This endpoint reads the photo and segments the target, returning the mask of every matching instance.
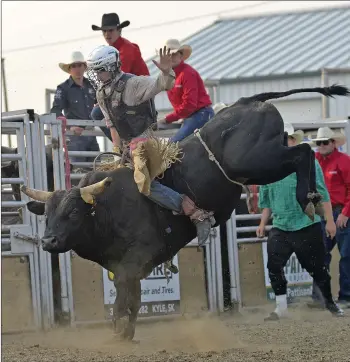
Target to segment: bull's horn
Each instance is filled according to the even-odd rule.
[[[80,193],[82,198],[86,203],[93,204],[94,200],[93,196],[95,196],[103,192],[105,188],[109,186],[112,182],[112,178],[108,177],[105,178],[105,179],[101,181],[91,185],[80,188]]]
[[[29,197],[33,199],[38,201],[45,202],[52,196],[53,192],[51,192],[40,190],[33,189],[29,188],[24,185],[22,185],[20,189],[21,193],[22,192]]]

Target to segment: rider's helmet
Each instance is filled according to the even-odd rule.
[[[87,63],[87,74],[90,81],[95,88],[96,89],[111,82],[120,71],[120,67],[121,65],[119,53],[117,49],[111,46],[105,45],[101,45],[94,49],[89,55],[86,61]],[[109,72],[111,73],[111,77],[107,82],[103,82],[97,77],[97,73],[102,71]]]

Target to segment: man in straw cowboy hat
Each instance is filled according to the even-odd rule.
[[[343,316],[343,312],[334,301],[331,292],[330,276],[325,265],[325,248],[323,240],[323,233],[320,216],[316,214],[313,222],[303,213],[300,206],[296,201],[296,172],[281,180],[271,184],[260,186],[259,193],[259,207],[263,209],[260,225],[257,230],[257,237],[264,237],[265,227],[271,215],[273,215],[273,225],[268,237],[267,244],[268,262],[267,266],[272,288],[276,296],[276,309],[264,320],[277,320],[287,315],[287,281],[284,274],[284,267],[293,253],[295,253],[300,263],[313,277],[319,287],[326,302],[326,307],[334,316]],[[336,228],[332,216],[332,210],[328,192],[325,185],[321,167],[315,159],[317,188],[323,197],[323,205],[327,222],[325,227],[328,234],[333,238],[336,232]],[[288,135],[288,148],[300,144],[303,139],[303,131],[295,131],[291,124],[285,123],[285,131]]]
[[[318,148],[318,152],[316,152],[316,157],[321,166],[330,197],[333,210],[333,217],[337,227],[336,235],[334,239],[328,237],[325,239],[327,252],[326,259],[326,264],[329,269],[331,258],[331,252],[336,243],[340,252],[339,273],[339,280],[340,288],[338,298],[338,303],[344,307],[350,307],[350,223],[349,219],[350,215],[350,157],[346,154],[338,151],[338,147],[344,145],[346,141],[346,137],[342,133],[333,131],[328,127],[322,127],[318,129],[316,138],[311,140],[311,145]],[[316,286],[314,285],[313,297],[315,306],[324,304]]]
[[[160,61],[152,61],[161,71],[156,79],[145,76],[136,76],[122,72],[120,67],[119,52],[112,46],[100,46],[93,50],[88,59],[88,76],[97,86],[97,99],[105,118],[107,125],[110,129],[114,147],[118,148],[122,146],[122,141],[130,149],[134,167],[134,179],[140,192],[158,204],[179,214],[186,214],[196,226],[199,244],[204,243],[208,238],[211,226],[216,222],[210,213],[197,207],[187,195],[181,195],[154,179],[164,172],[171,162],[177,159],[177,144],[170,143],[163,145],[162,141],[152,136],[152,126],[158,121],[150,100],[162,91],[172,89],[176,75],[172,69],[172,57],[169,50],[165,47],[160,50]],[[167,157],[159,157],[160,152],[166,153]]]
[[[181,45],[177,39],[168,39],[165,45],[170,50],[172,63],[172,67],[176,75],[175,85],[172,89],[167,91],[168,97],[174,109],[174,111],[158,122],[163,123],[171,123],[182,119],[183,121],[181,128],[170,140],[174,142],[180,141],[190,135],[197,129],[199,129],[215,115],[212,106],[212,102],[205,88],[204,82],[198,72],[191,66],[184,62],[191,56],[192,50],[191,46],[187,45]]]
[[[114,13],[107,13],[102,16],[101,26],[92,25],[92,30],[97,31],[102,31],[104,39],[106,40],[107,44],[116,48],[119,52],[121,66],[121,70],[126,73],[130,73],[138,76],[145,75],[145,76],[149,75],[149,71],[145,62],[142,57],[138,44],[133,43],[121,36],[122,29],[130,25],[130,21],[126,21],[120,22],[118,14]],[[93,110],[91,115],[94,120],[103,120],[103,115],[98,105],[96,105]],[[110,130],[102,126],[101,129],[110,140],[111,140]]]
[[[73,51],[67,61],[59,63],[59,68],[69,75],[69,79],[57,86],[52,107],[50,112],[55,113],[58,119],[66,118],[67,119],[77,119],[86,120],[91,119],[90,115],[96,101],[96,96],[95,91],[88,79],[84,76],[87,66],[83,54],[79,51]],[[67,128],[74,132],[74,136],[69,136],[68,151],[99,151],[99,146],[95,136],[80,136],[85,129],[93,129],[93,127],[73,126]],[[92,162],[94,158],[88,157],[79,157],[71,156],[71,162]],[[62,112],[64,110],[64,116]]]

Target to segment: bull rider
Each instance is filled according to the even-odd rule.
[[[134,167],[134,179],[140,192],[161,206],[171,210],[176,214],[186,214],[196,226],[199,246],[203,245],[208,238],[211,227],[216,223],[212,213],[198,208],[187,195],[182,195],[160,183],[155,178],[164,172],[169,165],[163,158],[155,165],[157,158],[159,159],[159,151],[162,141],[156,138],[153,133],[152,128],[157,121],[153,98],[162,91],[169,90],[174,86],[175,74],[172,68],[172,58],[169,49],[165,47],[159,51],[160,61],[152,61],[161,71],[156,79],[148,76],[137,76],[121,71],[120,57],[118,50],[111,46],[102,45],[94,49],[87,58],[88,70],[88,76],[91,82],[95,83],[97,100],[105,118],[107,127],[110,128],[114,149],[130,149],[131,156]],[[178,145],[169,141],[168,150]],[[152,170],[148,167],[153,164]]]

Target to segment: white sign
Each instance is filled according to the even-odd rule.
[[[312,296],[312,287],[313,279],[305,269],[303,269],[296,256],[293,252],[284,269],[285,276],[287,281],[287,296],[288,298],[308,296]],[[267,299],[271,300],[275,300],[275,295],[272,289],[268,273],[267,264],[268,259],[267,252],[267,242],[262,242],[263,252],[264,269],[265,279],[265,283],[267,291]]]
[[[164,263],[154,268],[149,277],[141,281],[141,307],[139,311],[139,316],[142,317],[158,315],[175,314],[180,312],[180,297],[179,274],[174,274],[167,270],[167,274],[169,278],[169,283],[168,283],[164,273]],[[114,277],[113,273],[109,272],[105,269],[103,269],[104,303],[106,314],[106,318],[110,319],[113,315],[113,307],[116,295],[117,292],[113,282]],[[176,255],[173,260],[173,264],[178,268],[178,256]]]

